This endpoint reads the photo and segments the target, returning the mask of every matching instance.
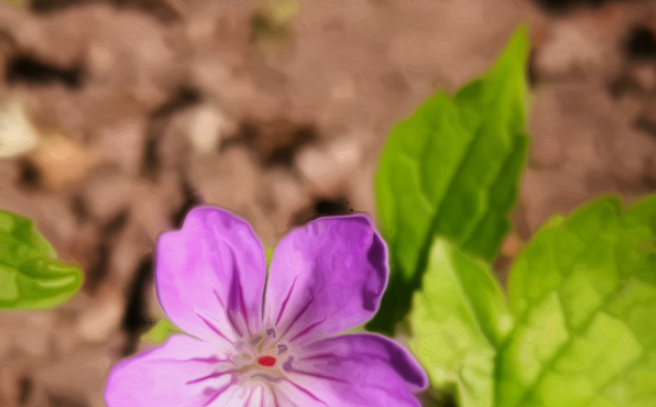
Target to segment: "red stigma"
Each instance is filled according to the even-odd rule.
[[[276,362],[276,358],[271,356],[262,356],[257,359],[257,363],[262,366],[269,367],[270,367],[274,366]]]

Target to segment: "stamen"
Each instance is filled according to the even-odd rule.
[[[263,341],[264,342],[261,342],[258,348],[258,351],[262,351],[268,347],[269,343],[271,340],[276,338],[276,331],[273,329],[268,329],[266,332],[266,336]]]
[[[269,367],[273,367],[276,363],[276,358],[272,356],[262,356],[257,359],[257,363],[262,366]]]

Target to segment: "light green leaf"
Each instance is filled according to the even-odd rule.
[[[603,199],[577,211],[566,219],[556,218],[540,231],[517,259],[511,271],[508,290],[510,307],[517,320],[516,328],[500,349],[498,361],[496,407],[556,406],[561,407],[651,407],[656,405],[656,247],[656,197],[645,199],[625,213],[617,199]]]
[[[177,328],[172,322],[165,318],[158,321],[149,331],[142,336],[142,340],[151,343],[155,344],[159,344],[163,343],[172,335],[176,333],[181,333],[182,331]]]
[[[11,309],[41,309],[54,307],[69,299],[79,290],[82,282],[82,274],[78,266],[63,263],[57,260],[55,252],[47,241],[38,233],[34,230],[32,220],[4,211],[0,211],[0,308]]]
[[[461,407],[656,407],[656,195],[639,202],[627,212],[615,198],[603,199],[581,208],[566,218],[556,217],[540,230],[517,258],[511,270],[508,289],[508,309],[504,304],[503,297],[485,264],[471,259],[452,246],[438,241],[432,248],[422,291],[415,294],[413,310],[409,317],[413,334],[410,346],[428,371],[435,388],[447,390],[454,385]]]
[[[461,89],[453,98],[440,91],[418,108],[414,114],[394,127],[382,154],[375,180],[376,203],[379,225],[390,250],[392,271],[390,288],[386,294],[380,311],[370,328],[389,332],[408,310],[412,293],[421,281],[431,244],[436,237],[446,238],[467,253],[486,260],[495,258],[501,243],[510,226],[508,216],[516,198],[518,181],[526,160],[528,140],[526,133],[526,66],[529,44],[525,29],[520,29],[513,37],[494,67],[484,76]]]
[[[505,339],[513,324],[502,291],[490,272],[487,264],[473,259],[445,241],[437,239],[432,246],[422,291],[416,293],[409,318],[413,335],[410,344],[414,353],[427,370],[433,386],[440,391],[448,391],[455,384],[460,407],[492,407],[494,398],[494,364],[497,348]]]

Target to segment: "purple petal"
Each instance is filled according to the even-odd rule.
[[[372,334],[352,334],[323,339],[307,345],[296,361],[292,360],[286,367],[289,380],[306,389],[310,390],[314,396],[329,406],[352,407],[370,406],[383,407],[417,407],[421,405],[413,394],[427,386],[427,378],[425,372],[410,354],[394,342],[384,337]]]
[[[210,207],[193,208],[187,216],[181,230],[162,234],[158,240],[156,259],[156,283],[160,302],[166,313],[175,325],[187,332],[202,339],[220,339],[230,342],[260,330],[262,297],[266,271],[264,255],[260,242],[246,222],[226,211]]]
[[[229,372],[234,366],[229,360],[229,354],[225,351],[221,352],[215,343],[206,342],[184,335],[174,335],[164,345],[124,361],[115,366],[110,374],[105,391],[105,399],[108,407],[148,407],[159,406],[204,407],[222,397],[227,398],[244,391],[238,387],[235,379]]]
[[[276,326],[279,337],[291,341],[305,341],[314,336],[337,333],[364,323],[374,315],[386,285],[388,272],[386,246],[366,216],[357,215],[321,218],[293,231],[280,242],[273,257],[265,300],[265,327]]]

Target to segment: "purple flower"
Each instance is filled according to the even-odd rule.
[[[386,285],[388,273],[386,246],[367,217],[358,215],[321,218],[293,231],[281,241],[276,249],[267,279],[265,259],[260,242],[246,222],[225,211],[210,207],[201,207],[190,211],[181,230],[163,234],[159,239],[156,256],[156,284],[160,303],[173,323],[190,335],[175,335],[160,347],[119,363],[109,376],[105,396],[108,407],[326,407],[415,407],[420,405],[413,394],[427,385],[426,373],[403,348],[385,337],[369,333],[336,334],[364,323],[375,314]]]

